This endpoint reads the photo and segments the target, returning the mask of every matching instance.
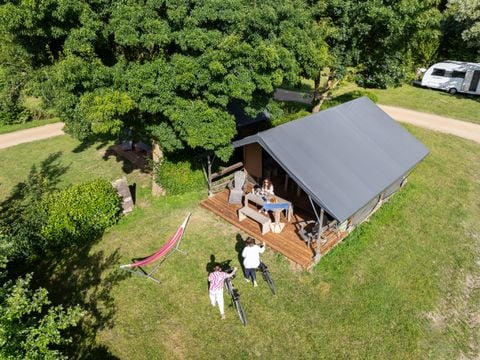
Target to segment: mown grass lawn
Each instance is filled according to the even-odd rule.
[[[52,261],[51,292],[55,298],[69,299],[68,288],[85,295],[97,321],[91,347],[83,350],[92,357],[112,356],[124,359],[194,359],[301,358],[347,359],[365,358],[398,359],[477,357],[480,353],[480,269],[480,205],[480,146],[472,142],[407,126],[430,150],[431,154],[415,169],[406,187],[340,245],[322,259],[321,263],[310,273],[294,269],[281,255],[268,251],[263,255],[276,282],[279,295],[273,296],[261,279],[258,288],[251,287],[240,277],[236,281],[250,324],[243,328],[232,307],[227,307],[227,320],[220,321],[218,311],[208,303],[206,267],[213,261],[231,260],[237,267],[239,245],[245,236],[234,227],[197,205],[204,193],[197,193],[154,199],[149,196],[148,181],[139,187],[136,210],[107,232],[87,254]],[[98,149],[91,148],[79,153],[72,152],[77,143],[65,136],[0,151],[0,174],[8,173],[8,188],[24,178],[32,164],[38,164],[49,152],[62,151],[61,161],[70,166],[62,178],[63,182],[79,182],[96,175],[113,179],[122,173],[120,163],[103,161]],[[187,254],[176,253],[164,263],[158,272],[159,285],[139,277],[124,277],[117,267],[133,258],[145,256],[162,246],[189,211],[194,212],[182,245]],[[59,282],[63,275],[67,280]]]
[[[335,91],[333,95],[337,96],[350,91],[361,89],[374,93],[378,98],[378,103],[381,104],[395,106],[427,113],[429,113],[480,124],[480,96],[475,97],[464,95],[451,95],[445,92],[435,90],[426,88],[416,87],[409,85],[404,85],[400,87],[387,89],[364,89],[352,84],[345,84]]]
[[[19,145],[1,150],[0,155],[0,160],[2,168],[0,172],[0,200],[5,198],[19,181],[24,181],[34,166],[37,172],[50,155],[55,158],[53,162],[59,172],[57,178],[61,187],[85,181],[94,177],[98,177],[113,180],[126,174],[128,179],[134,182],[142,183],[147,178],[141,175],[137,170],[132,169],[128,162],[117,161],[114,156],[105,157],[105,151],[110,144],[95,144],[91,146],[83,146],[79,141],[65,135],[52,138]]]

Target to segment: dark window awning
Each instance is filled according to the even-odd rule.
[[[260,144],[314,201],[340,222],[344,221],[396,181],[409,173],[413,167],[423,159],[429,152],[425,146],[371,101],[364,97],[279,126],[234,142],[233,147],[239,147],[255,142]]]

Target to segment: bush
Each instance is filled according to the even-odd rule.
[[[409,72],[411,72],[411,66],[408,59],[402,59],[390,58],[381,63],[377,63],[373,61],[368,61],[365,65],[364,69],[357,74],[357,82],[361,87],[372,88],[378,88],[385,89],[391,87],[400,86],[409,76]]]
[[[47,247],[53,247],[71,245],[92,240],[101,235],[106,228],[116,223],[120,217],[121,201],[116,191],[108,181],[99,179],[81,184],[75,185],[63,190],[54,193],[46,198],[43,205],[46,213],[46,221],[41,228],[41,234],[46,243]]]
[[[287,114],[283,116],[272,121],[272,126],[276,126],[295,120],[299,119],[312,114],[308,111],[304,110],[300,110],[299,112]]]
[[[377,95],[366,90],[355,90],[341,95],[331,100],[325,101],[322,105],[321,110],[324,110],[334,106],[336,106],[349,101],[365,96],[367,97],[375,103],[377,103],[378,99]]]
[[[198,191],[205,188],[205,178],[201,169],[195,168],[192,164],[191,160],[169,160],[166,157],[157,171],[157,177],[158,181],[168,194],[176,195],[194,191]]]

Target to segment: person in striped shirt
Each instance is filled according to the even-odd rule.
[[[209,284],[209,295],[212,306],[218,305],[220,312],[221,318],[225,320],[224,307],[224,301],[223,294],[224,282],[226,278],[229,278],[234,276],[238,268],[234,267],[232,273],[227,273],[223,271],[219,265],[216,265],[213,272],[210,273],[208,277]]]

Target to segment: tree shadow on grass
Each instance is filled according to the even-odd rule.
[[[90,148],[95,147],[97,151],[98,150],[108,145],[112,140],[110,137],[102,137],[98,136],[100,137],[91,138],[83,140],[83,141],[72,150],[73,153],[80,153]]]
[[[71,329],[68,334],[73,339],[72,343],[64,348],[64,352],[72,358],[85,359],[116,359],[106,347],[96,343],[96,336],[99,331],[113,327],[116,310],[115,302],[111,292],[114,286],[129,276],[129,274],[119,269],[119,261],[120,257],[118,248],[109,254],[104,253],[104,251],[91,252],[91,245],[99,239],[92,239],[91,243],[81,248],[72,248],[64,250],[54,258],[46,259],[38,266],[36,278],[41,286],[45,287],[49,292],[52,303],[67,306],[80,305],[86,312],[85,316],[77,327]]]
[[[60,181],[60,177],[67,172],[69,167],[58,163],[58,161],[62,154],[62,152],[55,152],[49,154],[46,159],[41,162],[37,168],[36,164],[32,165],[29,173],[25,181],[17,183],[12,190],[8,198],[0,203],[0,207],[10,207],[11,203],[17,201],[22,201],[31,196],[35,198],[39,198],[44,194],[50,193],[56,189]]]
[[[243,272],[245,273],[245,270],[243,264],[243,258],[242,254],[243,250],[245,247],[245,240],[241,235],[240,233],[237,233],[236,238],[235,250],[237,253],[237,258],[239,263],[241,267]]]
[[[71,358],[80,359],[116,359],[104,345],[97,344],[96,337],[99,331],[113,326],[116,309],[113,297],[111,293],[113,287],[129,275],[125,272],[121,272],[118,266],[120,257],[118,248],[108,254],[103,251],[92,252],[92,246],[100,240],[104,233],[98,233],[85,241],[81,246],[75,246],[60,250],[47,250],[33,246],[34,251],[21,255],[16,255],[8,265],[8,273],[13,278],[33,272],[32,287],[45,287],[49,292],[49,298],[53,305],[61,305],[65,307],[79,305],[85,310],[86,314],[77,326],[63,333],[72,338],[72,342],[60,348]],[[62,175],[69,169],[58,163],[61,152],[51,154],[38,165],[33,165],[26,180],[18,183],[13,189],[9,197],[0,204],[0,225],[18,224],[34,203],[42,197],[55,191]],[[42,219],[34,220],[31,232],[39,231]],[[7,226],[6,230],[14,232],[15,226]]]
[[[3,232],[16,237],[17,241],[10,249],[16,248],[8,254],[9,260],[29,254],[42,243],[39,238],[38,228],[41,223],[42,219],[39,212],[35,210],[43,196],[50,194],[57,189],[61,177],[69,168],[58,162],[63,152],[50,153],[39,165],[32,165],[30,171],[25,180],[18,183],[13,187],[9,196],[0,203],[0,228]],[[13,266],[11,273],[15,276],[17,269]],[[22,238],[28,238],[28,241],[18,241]]]

